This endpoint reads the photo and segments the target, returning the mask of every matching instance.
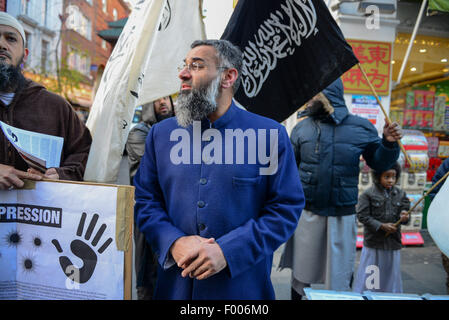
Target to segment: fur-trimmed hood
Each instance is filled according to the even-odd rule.
[[[324,94],[324,95],[328,100],[332,106],[334,111],[330,115],[332,120],[337,124],[341,123],[344,119],[348,116],[349,112],[346,106],[344,98],[344,90],[342,80],[339,78],[321,92]]]
[[[321,109],[316,109],[317,105],[313,107],[308,107],[304,106],[299,116],[299,118],[307,116],[314,118],[318,120],[328,119],[336,123],[337,125],[340,124],[349,113],[345,103],[343,94],[344,94],[343,86],[342,82],[340,78],[335,81],[316,96],[323,104]]]

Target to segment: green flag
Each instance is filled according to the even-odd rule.
[[[449,0],[429,0],[428,9],[428,11],[431,15],[435,11],[445,12],[449,12]]]

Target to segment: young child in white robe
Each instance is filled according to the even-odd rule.
[[[400,265],[400,250],[402,246],[400,226],[396,227],[395,223],[399,220],[403,223],[407,223],[408,219],[407,211],[410,207],[410,202],[405,192],[396,185],[401,172],[400,166],[396,163],[392,168],[383,172],[372,172],[374,184],[360,196],[357,206],[357,217],[364,226],[364,238],[360,261],[353,286],[353,291],[361,293],[365,291],[371,291],[397,293],[402,293],[402,283]]]

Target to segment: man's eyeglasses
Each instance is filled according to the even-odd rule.
[[[187,68],[189,72],[195,71],[193,72],[195,72],[200,70],[206,67],[206,65],[202,63],[195,61],[188,64],[184,63],[176,69],[178,69],[178,72],[180,72],[186,68]],[[228,67],[217,66],[218,69],[228,69]]]
[[[184,63],[178,67],[178,72],[180,72],[186,68],[187,68],[189,72],[195,71],[195,72],[200,70],[204,68],[205,68],[205,64],[200,63],[195,61],[196,62],[192,62],[189,64]]]

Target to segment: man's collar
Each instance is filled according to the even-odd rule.
[[[234,116],[235,115],[237,106],[235,104],[233,100],[231,100],[231,104],[227,111],[219,118],[213,122],[213,126],[214,128],[218,128],[223,127],[231,121]]]

